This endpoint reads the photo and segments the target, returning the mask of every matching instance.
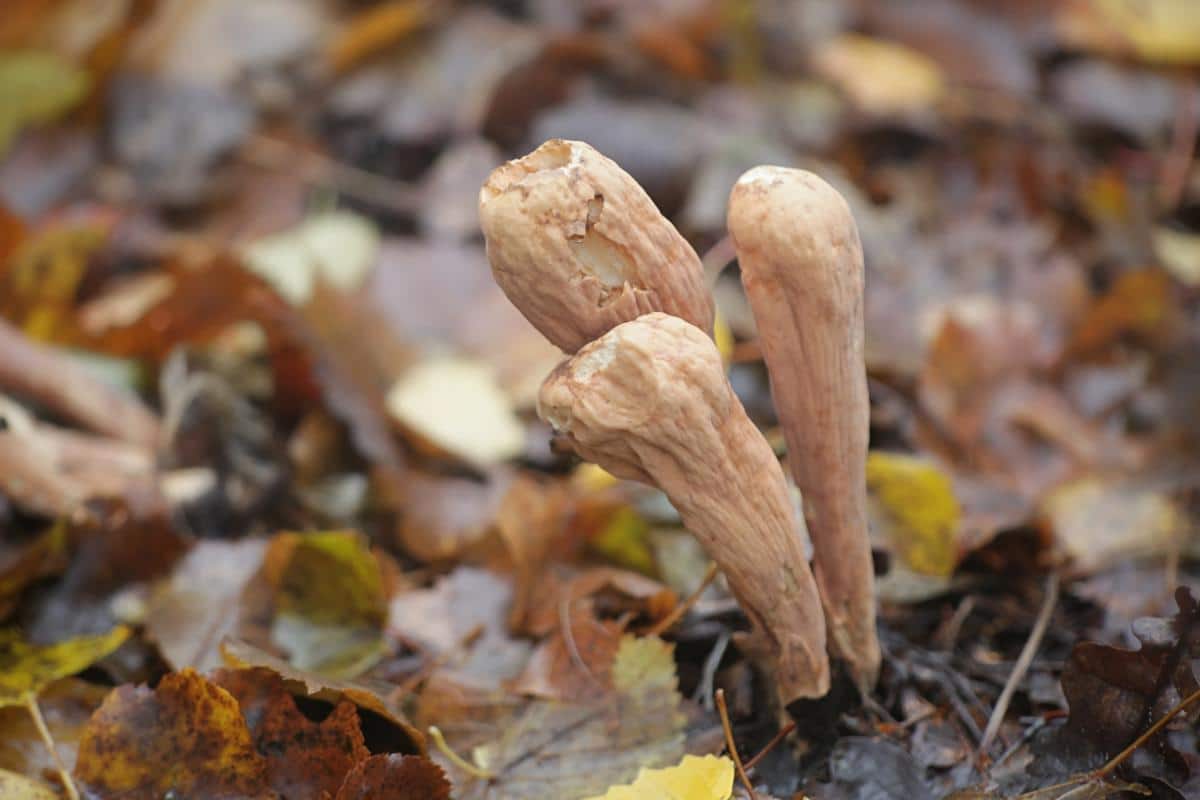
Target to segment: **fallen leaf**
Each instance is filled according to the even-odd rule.
[[[375,800],[386,797],[390,800],[450,800],[452,788],[442,769],[428,759],[416,756],[388,754],[378,754],[360,762],[346,777],[334,800]]]
[[[67,564],[67,548],[66,525],[61,522],[48,526],[45,530],[31,538],[20,541],[7,537],[0,544],[0,619],[7,618],[25,588],[36,581],[61,571]]]
[[[389,731],[384,737],[392,750],[414,750],[423,754],[425,746],[424,735],[410,724],[394,698],[394,685],[365,679],[351,680],[333,678],[298,669],[288,663],[245,642],[227,640],[221,644],[221,653],[227,665],[236,668],[265,667],[281,676],[290,692],[297,696],[309,697],[335,705],[343,697],[358,706],[361,714],[377,716],[385,723],[382,727]],[[373,749],[377,749],[374,743],[370,743]]]
[[[166,795],[183,797],[202,796],[216,800],[274,800],[278,797],[268,786],[266,762],[255,749],[235,698],[191,669],[166,675],[155,689],[126,685],[113,690],[93,716],[81,738],[75,776],[84,791],[102,797],[121,797],[130,800],[158,800]]]
[[[0,50],[0,119],[0,158],[5,154],[17,133],[27,125],[44,123],[56,119],[82,100],[88,91],[89,79],[85,72],[50,52]]]
[[[1200,283],[1200,235],[1193,231],[1181,230],[1161,225],[1155,227],[1152,233],[1154,248],[1163,266],[1176,280],[1189,287],[1194,287]]]
[[[380,565],[361,536],[353,532],[327,532],[307,534],[284,533],[273,538],[265,554],[263,570],[267,581],[274,589],[271,639],[289,653],[289,659],[297,668],[343,677],[352,677],[365,671],[382,656],[382,630],[387,608]]]
[[[1075,573],[1086,575],[1118,563],[1150,555],[1177,551],[1191,526],[1183,512],[1167,490],[1148,483],[1118,478],[1085,477],[1057,487],[1043,499],[1040,517],[1051,533],[1057,550],[1068,559]]]
[[[1183,66],[1200,63],[1200,9],[1190,0],[1140,0],[1134,4],[1126,0],[1070,0],[1059,7],[1056,19],[1057,28],[1065,43],[1100,53],[1115,55],[1131,55],[1144,61]]]
[[[588,800],[671,800],[675,798],[690,800],[728,800],[732,794],[734,763],[727,757],[685,755],[677,766],[654,769],[643,768],[632,784],[612,787],[602,796],[598,795]]]
[[[1077,327],[1067,350],[1067,356],[1086,357],[1116,343],[1122,336],[1133,336],[1142,341],[1152,342],[1167,332],[1176,312],[1172,300],[1172,285],[1167,272],[1155,269],[1129,271],[1120,276],[1106,293],[1095,301]]]
[[[38,706],[58,755],[69,768],[76,760],[79,740],[92,715],[110,691],[109,687],[93,684],[78,678],[64,678],[46,686],[38,695]],[[57,772],[57,766],[26,707],[0,707],[0,767],[26,775],[49,775]]]
[[[171,575],[154,588],[148,601],[145,619],[146,632],[157,644],[167,662],[175,669],[190,667],[205,671],[223,664],[218,647],[220,643],[236,626],[240,598],[245,587],[259,569],[266,549],[266,541],[258,539],[245,539],[234,542],[207,540],[198,542],[176,566]]]
[[[611,685],[611,672],[622,638],[625,625],[618,621],[598,619],[590,601],[567,602],[560,607],[559,624],[553,635],[536,647],[523,670],[509,686],[510,690],[523,694],[550,699],[578,701],[603,695]]]
[[[823,42],[813,56],[817,72],[837,85],[857,107],[868,114],[881,115],[927,112],[935,108],[945,91],[945,79],[938,64],[926,55],[906,46],[857,34],[847,33]]]
[[[9,800],[58,800],[59,796],[49,785],[4,769],[0,769],[0,795]]]
[[[40,645],[27,642],[19,630],[11,628],[0,630],[0,708],[24,704],[29,697],[34,696],[50,683],[82,671],[114,651],[128,638],[130,630],[123,626],[118,626],[104,635],[69,639],[50,645]]]
[[[417,710],[420,718],[439,725],[455,752],[470,753],[477,766],[493,777],[486,779],[470,776],[447,762],[443,764],[454,781],[462,800],[497,800],[588,796],[606,791],[612,785],[633,780],[641,767],[655,767],[677,762],[683,754],[683,714],[681,710],[671,646],[653,637],[641,639],[627,635],[622,639],[612,670],[612,690],[597,700],[581,703],[534,700],[518,703],[506,696],[472,690],[450,682],[432,680],[422,693]]]
[[[387,407],[393,418],[419,438],[472,464],[483,466],[496,464],[519,455],[525,447],[525,429],[515,414],[510,400],[499,388],[493,371],[482,362],[458,357],[435,357],[413,365],[388,392]]]
[[[935,576],[949,576],[953,572],[959,556],[957,538],[961,517],[960,505],[955,495],[951,479],[930,461],[916,457],[873,450],[867,459],[866,476],[872,511],[872,530],[882,533],[893,551],[915,572]]]
[[[430,6],[423,0],[392,0],[360,11],[332,38],[326,49],[325,58],[334,74],[341,73],[366,60],[383,50],[392,47],[424,26],[430,14]]]
[[[312,297],[314,284],[320,280],[342,291],[350,291],[361,287],[367,280],[375,261],[379,245],[379,235],[373,224],[365,218],[349,212],[330,212],[312,216],[293,229],[259,239],[244,246],[240,253],[246,267],[272,285],[279,294],[294,305],[302,306]]]
[[[212,682],[229,692],[237,701],[255,747],[266,760],[270,786],[282,797],[313,798],[332,795],[338,791],[347,775],[369,757],[355,705],[346,699],[340,700],[329,715],[319,722],[312,721],[300,712],[282,677],[267,668],[237,670],[219,669],[211,677]]]

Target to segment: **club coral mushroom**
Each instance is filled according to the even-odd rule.
[[[570,354],[617,325],[652,311],[663,311],[684,319],[706,332],[712,332],[714,307],[699,257],[630,175],[586,143],[557,139],[547,141],[530,154],[498,167],[479,192],[479,215],[495,279],[521,313],[552,343]]]
[[[820,598],[802,546],[798,516],[792,504],[784,472],[763,435],[748,417],[727,380],[718,350],[705,333],[681,318],[654,312],[615,327],[559,366],[544,383],[538,399],[538,412],[578,454],[620,477],[654,484],[670,498],[684,523],[726,575],[728,584],[752,623],[751,650],[772,664],[782,702],[823,696],[830,685]]]
[[[776,405],[786,439],[790,469],[802,493],[808,529],[814,544],[814,569],[821,594],[832,653],[844,660],[860,689],[869,690],[877,679],[881,655],[876,633],[872,562],[866,522],[865,463],[868,441],[869,408],[863,351],[863,256],[857,229],[845,199],[825,181],[807,171],[762,165],[746,172],[733,187],[728,207],[728,229],[736,249],[744,287],[754,315]]]

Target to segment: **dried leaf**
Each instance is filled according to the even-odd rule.
[[[844,91],[855,105],[869,114],[885,115],[931,111],[945,93],[945,79],[937,63],[924,54],[905,46],[856,34],[844,34],[821,44],[814,56],[817,71]]]
[[[75,763],[80,738],[92,715],[110,691],[108,687],[92,684],[78,678],[66,678],[48,685],[38,695],[38,705],[58,755],[68,767]],[[57,771],[57,765],[26,708],[10,706],[0,710],[0,767],[27,775],[47,775]]]
[[[0,795],[8,800],[58,800],[59,796],[53,789],[46,784],[4,769],[0,769]]]
[[[451,786],[441,768],[424,757],[378,754],[361,762],[347,775],[334,800],[374,800],[385,797],[391,800],[451,800]]]
[[[633,783],[625,786],[613,786],[602,796],[596,796],[588,800],[669,800],[673,798],[685,798],[689,800],[727,800],[731,797],[734,774],[734,763],[727,757],[685,755],[677,766],[654,769],[643,768]]]
[[[312,721],[300,712],[282,677],[267,668],[238,670],[217,670],[212,677],[213,682],[227,691],[237,700],[256,749],[266,759],[270,785],[280,796],[300,798],[330,796],[337,792],[347,775],[369,757],[355,705],[344,699],[338,702],[331,713],[319,722]]]
[[[348,212],[331,212],[310,217],[294,229],[258,239],[243,248],[241,254],[246,267],[272,285],[279,294],[294,305],[302,306],[312,297],[314,284],[320,280],[342,291],[350,291],[361,287],[367,279],[374,264],[379,244],[379,235],[373,224],[365,218]]]
[[[393,46],[419,29],[427,22],[431,7],[423,0],[391,0],[363,10],[356,14],[330,42],[326,49],[325,58],[334,74],[344,72],[384,50]]]
[[[24,639],[20,631],[12,628],[0,630],[0,707],[22,705],[30,695],[35,695],[50,683],[82,671],[114,651],[128,638],[130,630],[123,626],[118,626],[104,635],[69,639],[50,645],[33,644]]]
[[[353,532],[327,532],[308,534],[282,533],[273,539],[264,558],[264,573],[275,592],[271,639],[289,653],[291,662],[298,668],[343,677],[352,677],[368,669],[382,654],[381,630],[387,611],[380,565],[361,536]]]
[[[470,463],[483,466],[495,464],[517,456],[525,449],[525,429],[515,414],[510,400],[499,388],[493,371],[482,363],[467,359],[451,357],[429,359],[410,368],[388,392],[387,407],[393,418],[418,437]]]
[[[201,796],[215,800],[276,800],[267,781],[267,764],[255,749],[235,698],[190,669],[166,675],[155,689],[126,685],[113,690],[93,716],[80,741],[75,777],[85,791],[103,797],[117,796],[131,800],[157,800],[168,795],[184,797]]]
[[[221,654],[229,666],[237,668],[265,667],[282,676],[289,691],[296,695],[312,698],[335,704],[343,697],[357,705],[361,713],[368,712],[382,719],[385,724],[383,728],[391,732],[386,738],[394,745],[390,749],[424,751],[425,743],[424,736],[408,722],[394,698],[394,685],[367,681],[362,679],[353,681],[326,677],[298,669],[284,661],[244,642],[227,640],[221,644]]]
[[[449,764],[445,765],[459,789],[460,800],[506,800],[587,796],[606,791],[609,786],[634,779],[639,768],[673,764],[682,756],[684,716],[681,711],[671,647],[656,638],[623,637],[612,671],[613,690],[594,702],[564,703],[541,700],[515,703],[510,698],[473,691],[451,683],[432,681],[422,695],[419,714],[442,728],[452,749],[461,753],[471,753],[477,765],[494,776],[486,780],[471,777]]]
[[[1124,0],[1072,0],[1061,5],[1056,21],[1059,32],[1067,43],[1104,54],[1131,55],[1144,61],[1185,66],[1200,63],[1200,7],[1190,0],[1140,0],[1136,4]]]

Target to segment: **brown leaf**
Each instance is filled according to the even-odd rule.
[[[336,795],[335,800],[443,800],[451,798],[451,786],[441,768],[427,759],[415,756],[379,754],[360,762],[348,775]]]
[[[611,670],[625,626],[622,622],[598,619],[589,601],[584,600],[560,606],[560,625],[551,638],[543,642],[535,649],[523,671],[510,686],[513,691],[528,695],[561,700],[578,700],[600,696],[611,689]]]
[[[184,797],[203,795],[214,800],[273,800],[278,797],[268,786],[266,761],[256,752],[234,696],[191,670],[166,675],[156,689],[126,685],[112,691],[92,718],[82,736],[74,775],[84,791],[102,797],[118,796],[130,800],[158,800],[168,793]]]
[[[367,712],[378,717],[384,723],[382,735],[391,745],[390,750],[413,750],[424,753],[425,741],[423,734],[409,722],[399,707],[393,692],[393,685],[359,679],[354,681],[334,679],[295,668],[286,662],[247,643],[227,640],[221,644],[222,657],[229,666],[237,668],[264,667],[280,675],[289,691],[296,695],[336,703],[343,697],[354,703],[362,713]]]
[[[271,787],[283,797],[321,797],[323,792],[333,795],[349,772],[371,755],[365,745],[355,705],[344,699],[338,702],[330,715],[319,722],[312,721],[300,712],[282,677],[265,667],[239,670],[220,669],[213,673],[212,681],[229,692],[237,699],[255,747],[266,760]]]
[[[66,678],[50,685],[38,694],[38,704],[59,756],[68,767],[75,763],[80,738],[93,713],[109,693],[109,689],[75,678]],[[0,709],[0,767],[28,775],[54,774],[57,767],[27,710],[22,706]]]

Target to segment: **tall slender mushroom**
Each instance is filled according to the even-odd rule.
[[[672,500],[684,523],[726,575],[730,587],[753,625],[751,650],[774,665],[780,698],[784,703],[822,696],[829,690],[829,675],[820,599],[806,559],[785,476],[767,441],[747,415],[730,386],[715,344],[693,325],[668,314],[652,313],[615,327],[559,366],[542,385],[537,412],[581,455],[620,477],[655,484]]]
[[[585,142],[551,139],[525,157],[504,164],[493,172],[480,191],[479,214],[495,279],[516,307],[548,340],[570,354],[615,326],[651,311],[663,311],[687,320],[708,333],[713,329],[714,307],[699,257],[631,176]]]
[[[745,290],[754,315],[776,405],[786,438],[790,469],[802,493],[808,528],[814,544],[814,566],[833,655],[844,660],[860,689],[870,690],[879,675],[880,653],[876,631],[872,562],[866,522],[865,461],[868,442],[869,409],[863,351],[863,257],[857,229],[845,199],[825,181],[807,171],[762,165],[743,174],[731,192],[727,225],[736,249]]]

